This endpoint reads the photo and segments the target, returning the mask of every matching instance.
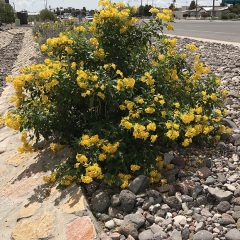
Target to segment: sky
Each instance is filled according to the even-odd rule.
[[[48,4],[51,8],[62,7],[72,7],[80,9],[85,6],[88,9],[97,9],[98,5],[97,4],[98,0],[47,0]],[[46,0],[10,0],[10,4],[14,3],[17,11],[26,10],[33,12],[39,11],[40,10],[44,8]],[[154,6],[161,7],[168,7],[172,1],[173,0],[143,0],[143,4],[148,4],[146,3],[152,4],[153,1]],[[176,6],[185,6],[190,4],[191,0],[176,0]],[[129,4],[133,5],[140,5],[141,0],[122,0]],[[212,4],[212,0],[198,0],[198,4],[201,5],[210,5]],[[221,2],[221,0],[216,0],[216,5]]]

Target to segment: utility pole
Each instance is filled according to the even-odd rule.
[[[216,17],[215,16],[215,0],[213,0],[213,4],[212,13],[212,18]]]
[[[198,8],[197,0],[196,1],[196,20],[198,16],[197,6]]]
[[[13,1],[12,3],[14,7],[14,12],[16,12],[15,5],[15,3]]]

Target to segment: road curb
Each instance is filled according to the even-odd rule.
[[[240,49],[240,43],[236,42],[232,42],[222,41],[211,39],[200,38],[194,37],[185,36],[172,34],[165,34],[166,36],[173,37],[181,38],[181,39],[185,38],[194,40],[199,41],[212,43],[216,43],[226,45],[231,45],[237,47],[239,47]]]

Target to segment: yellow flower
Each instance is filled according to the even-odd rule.
[[[55,153],[59,151],[64,148],[64,145],[59,144],[55,143],[51,143],[50,145],[50,149]]]
[[[157,140],[158,136],[159,135],[151,135],[150,139],[153,144],[156,140]]]
[[[160,61],[164,61],[166,57],[164,56],[166,55],[160,54],[158,57],[158,58]]]
[[[123,82],[127,89],[129,88],[133,88],[135,84],[135,80],[132,78],[125,78],[124,77]]]
[[[121,76],[123,79],[123,74],[119,69],[118,71],[117,69],[116,74]]]
[[[155,109],[153,107],[149,107],[145,109],[145,112],[149,114],[151,114],[155,112]]]
[[[92,182],[93,181],[92,177],[88,176],[81,176],[81,181],[86,184],[88,184]]]
[[[124,119],[121,120],[121,124],[120,125],[127,129],[131,129],[133,126],[133,124],[128,121],[128,120],[124,118]]]
[[[85,32],[87,30],[82,26],[77,26],[79,27],[74,27],[74,31],[81,33],[81,32]]]
[[[105,94],[101,92],[98,92],[97,95],[99,97],[103,100],[105,99]]]
[[[144,140],[148,138],[149,134],[146,130],[146,127],[143,125],[139,124],[135,124],[134,126],[134,130],[133,134],[134,138],[139,139],[137,138],[141,139],[145,139]]]
[[[150,180],[152,183],[156,183],[160,181],[161,179],[161,174],[156,170],[151,170],[149,174],[150,176]]]
[[[84,164],[88,162],[88,159],[85,155],[81,154],[77,154],[76,157],[77,161],[83,164]]]
[[[187,124],[193,121],[194,119],[194,114],[192,113],[187,113],[189,114],[184,114],[180,116],[180,117],[183,122],[183,123]]]
[[[179,108],[180,107],[180,103],[178,102],[177,102],[173,104],[176,108]]]
[[[155,8],[152,8],[148,11],[151,13],[159,13],[160,12],[159,9]]]
[[[178,138],[179,136],[179,132],[175,130],[171,130],[173,129],[169,130],[166,134],[166,135],[169,139],[174,140]]]
[[[169,24],[167,26],[167,30],[172,31],[170,30],[174,30],[174,29],[173,25]]]
[[[77,63],[76,62],[72,62],[71,67],[74,71],[75,70],[77,66]]]
[[[41,50],[42,52],[46,52],[48,49],[47,45],[43,44],[42,46],[41,44]]]
[[[99,161],[104,161],[106,159],[107,155],[103,153],[101,153],[101,155],[100,153],[98,157]]]
[[[193,51],[197,51],[198,49],[194,43],[190,43],[192,44],[188,44],[184,47],[187,49]]]
[[[138,165],[131,165],[130,167],[131,171],[135,172],[136,171],[140,170],[141,167]]]
[[[103,145],[102,148],[106,153],[112,154],[116,153],[120,144],[118,143],[120,142],[117,142],[113,144],[109,143],[107,145]]]
[[[86,176],[88,176],[92,178],[102,179],[103,177],[102,171],[101,169],[97,163],[94,164],[86,168]]]
[[[147,130],[150,131],[155,131],[156,129],[156,124],[153,122],[149,123],[147,126]]]
[[[210,96],[210,98],[214,101],[216,101],[218,99],[216,94],[214,93],[213,92]]]
[[[90,38],[89,40],[90,44],[91,44],[97,47],[99,46],[99,43],[97,39],[95,38]]]

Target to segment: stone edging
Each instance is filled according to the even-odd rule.
[[[54,188],[51,189],[43,182],[42,177],[48,174],[49,170],[58,162],[68,157],[68,150],[63,150],[54,156],[48,149],[40,150],[30,154],[21,154],[17,153],[17,149],[20,145],[20,134],[6,127],[0,126],[0,222],[1,230],[0,235],[0,239],[24,240],[29,239],[47,239],[49,238],[59,240],[89,240],[98,239],[102,229],[98,224],[90,210],[85,197],[80,187],[73,186],[61,192]],[[22,67],[32,64],[38,57],[37,46],[33,41],[32,36],[32,32],[30,28],[19,28],[11,31],[17,34],[22,32],[25,34],[20,52],[12,70],[12,75],[17,75]],[[0,116],[13,107],[9,100],[14,91],[11,85],[7,84],[0,98]]]

